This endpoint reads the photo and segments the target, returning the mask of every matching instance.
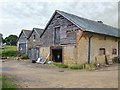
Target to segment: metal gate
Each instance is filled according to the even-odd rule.
[[[31,60],[35,60],[36,61],[39,57],[39,48],[31,48],[30,55]]]

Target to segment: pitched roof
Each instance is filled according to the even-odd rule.
[[[33,28],[32,32],[31,33],[28,38],[30,38],[31,34],[32,36],[33,30],[34,32],[35,30],[39,37],[41,36],[44,30],[44,29],[37,28]]]
[[[40,36],[43,32],[45,30],[38,28],[33,28],[33,30],[37,30],[36,31],[39,35]]]
[[[22,30],[26,36],[26,38],[28,38],[31,32],[31,30]]]
[[[108,35],[118,37],[118,29],[108,25],[101,23],[99,23],[99,22],[87,19],[81,17],[71,14],[61,11],[56,10],[56,12],[57,12],[69,20],[77,26],[83,29],[83,30],[96,33]]]
[[[86,31],[96,33],[107,35],[117,37],[120,37],[120,35],[118,36],[118,30],[120,32],[118,29],[108,25],[101,23],[100,23],[96,21],[91,20],[80,17],[72,14],[57,10],[56,10],[54,14],[52,15],[54,16],[56,12],[58,13],[71,22],[84,31]],[[47,25],[48,25],[51,20],[50,20]]]
[[[22,29],[21,33],[20,33],[18,38],[17,41],[18,41],[22,33],[24,33],[26,38],[28,39],[29,36],[31,32],[31,30]]]

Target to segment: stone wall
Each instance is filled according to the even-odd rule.
[[[40,55],[45,58],[47,57],[49,58],[48,59],[50,59],[50,56],[49,57],[47,56],[51,54],[50,53],[50,47],[40,47]]]

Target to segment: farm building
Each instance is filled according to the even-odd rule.
[[[28,50],[28,54],[31,59],[37,59],[39,56],[39,48],[42,44],[41,37],[40,37],[43,32],[43,29],[36,28],[32,28],[34,29],[31,31],[31,33],[28,38],[29,38]]]
[[[50,19],[45,28],[41,36],[41,43],[42,43],[40,47],[40,54],[46,57],[50,54],[50,55],[49,59],[54,61],[57,62],[61,62],[65,64],[75,64],[94,63],[106,63],[119,55],[120,57],[120,38],[119,40],[120,35],[118,35],[118,29],[115,28],[105,24],[101,21],[94,21],[87,19],[71,14],[67,13],[62,11],[56,10]]]
[[[28,39],[31,32],[31,30],[27,30],[23,29],[20,34],[17,42],[17,48],[20,53],[20,55],[28,54],[27,50],[28,52],[28,43],[29,45]]]

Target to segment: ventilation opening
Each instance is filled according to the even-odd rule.
[[[99,23],[103,23],[103,21],[96,21]]]
[[[52,60],[55,62],[62,62],[62,49],[52,49]]]

